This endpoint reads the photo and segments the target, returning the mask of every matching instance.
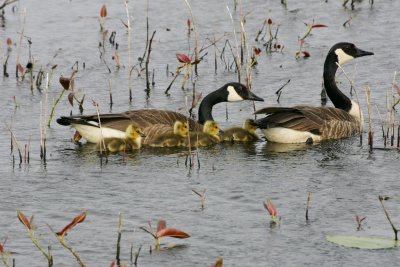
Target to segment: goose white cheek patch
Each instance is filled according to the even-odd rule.
[[[349,55],[346,53],[341,49],[337,49],[336,48],[335,53],[338,57],[338,61],[339,65],[341,65],[354,59],[354,57],[350,55]]]
[[[228,92],[228,96],[227,100],[230,102],[242,101],[244,100],[236,91],[233,86],[228,86],[227,90]]]

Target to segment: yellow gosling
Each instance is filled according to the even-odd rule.
[[[189,135],[190,142],[190,146],[194,147],[201,146],[208,146],[216,144],[220,142],[220,138],[219,135],[220,129],[219,124],[214,121],[209,120],[207,121],[206,121],[203,127],[203,131],[201,132],[190,132]],[[185,141],[185,146],[189,146],[189,141],[187,138]]]
[[[242,142],[248,142],[255,141],[260,139],[258,134],[256,132],[257,127],[254,120],[252,119],[245,119],[244,123],[242,128],[238,127],[236,127],[230,128],[225,131],[222,136],[222,140],[227,141],[233,142],[237,141]]]
[[[153,147],[173,147],[184,146],[185,142],[187,138],[189,129],[188,124],[187,122],[177,121],[174,124],[174,128],[172,133],[166,133],[157,135],[152,141],[150,141],[149,145]]]
[[[125,137],[123,138],[108,138],[104,139],[104,142],[106,150],[113,153],[118,152],[136,150],[136,149],[140,149],[141,145],[142,137],[144,137],[144,135],[142,129],[135,124],[130,124],[127,128],[125,132]],[[103,146],[102,142],[98,144],[98,147],[103,147]]]

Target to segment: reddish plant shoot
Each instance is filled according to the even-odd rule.
[[[273,223],[274,221],[275,223],[275,219],[277,215],[277,211],[272,202],[269,198],[268,200],[264,201],[264,206],[267,210],[271,217]]]
[[[219,258],[211,267],[222,267],[223,265],[223,258]]]
[[[107,10],[106,5],[103,5],[101,8],[100,12],[100,16],[103,18],[105,18],[107,15]]]
[[[6,41],[8,47],[10,47],[12,45],[12,41],[11,38],[8,37]]]
[[[31,230],[32,229],[31,225],[29,221],[24,214],[20,211],[18,211],[17,214],[17,216],[19,220],[22,224],[24,224],[27,229],[27,230]]]
[[[356,220],[358,227],[357,225],[357,230],[360,230],[362,227],[362,223],[366,218],[367,217],[363,217],[361,218],[360,216],[356,215]]]
[[[85,220],[87,213],[86,211],[85,211],[74,218],[68,225],[63,228],[60,232],[56,233],[59,237],[63,238],[67,233],[67,232],[79,223],[83,222]]]
[[[192,62],[191,58],[186,55],[182,54],[176,54],[176,56],[179,62],[186,64],[191,64],[191,60]]]
[[[267,21],[268,24],[271,25],[273,24],[271,23],[273,23],[271,18],[270,17]]]
[[[188,238],[191,236],[190,235],[178,229],[174,228],[167,228],[167,225],[165,220],[159,220],[157,225],[157,229],[154,233],[150,221],[149,224],[150,230],[145,229],[147,228],[141,227],[141,229],[150,234],[153,236],[156,242],[156,248],[158,249],[160,246],[160,238],[165,237],[170,237],[182,239]]]

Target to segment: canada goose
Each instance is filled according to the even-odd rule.
[[[230,128],[224,131],[222,135],[222,140],[234,142],[235,141],[254,141],[259,140],[259,136],[256,132],[257,126],[254,120],[252,119],[246,119],[243,124],[243,127],[236,127]]]
[[[123,138],[125,134],[125,130],[131,122],[135,122],[144,132],[148,136],[147,128],[155,124],[164,125],[168,125],[171,129],[176,120],[187,121],[187,117],[183,114],[172,111],[152,109],[130,110],[122,113],[80,116],[61,117],[57,119],[58,123],[65,126],[70,125],[76,129],[82,137],[83,137],[89,142],[98,143],[103,135],[106,138],[116,137],[117,138]],[[217,90],[210,93],[203,99],[199,107],[198,116],[198,122],[189,118],[189,126],[191,131],[201,131],[203,123],[207,120],[213,120],[212,113],[212,109],[214,105],[223,102],[233,102],[246,100],[263,101],[263,99],[257,96],[248,90],[245,85],[238,83],[228,83]],[[101,132],[98,123],[99,117],[102,128]],[[145,143],[147,138],[144,139]]]
[[[161,134],[157,135],[154,139],[149,142],[149,145],[153,147],[172,147],[183,146],[188,136],[188,130],[189,132],[188,123],[186,122],[176,121],[174,124],[173,132],[170,132],[165,134]]]
[[[138,149],[140,149],[141,145],[141,140],[144,135],[141,129],[136,125],[132,123],[132,124],[128,125],[127,129],[126,129],[124,138],[106,138],[104,139],[104,143],[103,145],[103,141],[100,141],[97,146],[101,149],[105,149],[104,148],[105,145],[106,150],[110,152],[117,152],[128,151]]]
[[[316,107],[306,106],[284,107],[269,107],[258,110],[254,114],[267,114],[267,116],[256,121],[256,123],[263,132],[267,140],[271,142],[284,143],[306,143],[318,142],[329,139],[337,139],[351,136],[360,132],[363,126],[363,116],[358,104],[350,99],[340,91],[335,82],[335,76],[338,66],[358,57],[373,55],[373,53],[361,50],[351,43],[343,43],[336,43],[330,50],[325,60],[323,76],[324,82],[324,86],[328,96],[333,103],[335,107]]]
[[[220,142],[219,131],[220,133],[220,128],[218,123],[214,121],[208,119],[205,123],[201,132],[197,131],[189,132],[189,138],[185,139],[185,144],[183,145],[187,147],[189,146],[193,147],[208,146],[216,144]]]

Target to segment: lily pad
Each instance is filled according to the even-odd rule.
[[[347,247],[363,249],[385,249],[394,248],[400,245],[399,241],[395,241],[394,239],[381,237],[369,237],[357,236],[335,235],[329,235],[325,237],[329,241],[333,243]]]

